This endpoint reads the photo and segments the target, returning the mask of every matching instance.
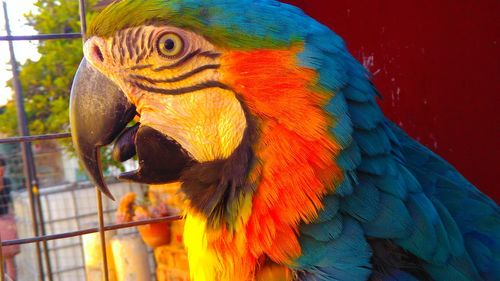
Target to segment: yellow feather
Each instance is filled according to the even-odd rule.
[[[206,162],[229,157],[241,142],[246,126],[246,118],[240,103],[233,92],[218,88],[212,88],[178,95],[144,95],[137,104],[137,109],[141,114],[141,123],[156,129],[175,140],[199,162]]]
[[[251,196],[246,196],[242,202],[242,206],[233,231],[207,230],[207,222],[204,216],[193,210],[186,210],[184,232],[184,243],[188,253],[188,257],[190,268],[191,281],[231,281],[235,280],[244,281],[255,281],[255,260],[251,254],[243,227],[245,226],[251,212],[252,199]]]

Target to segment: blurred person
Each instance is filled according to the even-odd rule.
[[[0,236],[3,241],[15,239],[17,238],[17,230],[14,216],[11,211],[10,206],[12,202],[11,192],[12,186],[10,179],[5,177],[6,165],[6,160],[0,156]],[[16,271],[14,259],[14,256],[19,253],[19,246],[17,245],[12,246],[2,247],[3,257],[4,255],[5,265],[0,265],[6,267],[6,272],[11,280],[16,280]]]

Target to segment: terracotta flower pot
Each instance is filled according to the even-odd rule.
[[[137,226],[142,239],[147,245],[153,248],[168,244],[170,241],[170,222],[162,222],[146,225]]]

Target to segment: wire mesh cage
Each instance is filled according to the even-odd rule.
[[[1,154],[6,160],[6,165],[0,165],[9,167],[9,194],[4,194],[0,201],[0,209],[11,209],[10,225],[15,228],[10,235],[4,231],[0,232],[1,249],[0,254],[0,281],[9,280],[4,264],[8,267],[15,252],[17,264],[23,264],[18,269],[19,280],[92,280],[90,274],[97,274],[101,280],[112,280],[109,273],[115,269],[108,261],[110,238],[118,232],[122,234],[136,231],[134,227],[143,225],[180,220],[181,216],[172,216],[114,224],[114,216],[118,203],[103,198],[100,192],[88,182],[76,182],[79,177],[77,161],[65,155],[54,140],[72,137],[68,132],[31,136],[28,131],[19,78],[14,53],[13,41],[26,40],[73,40],[83,38],[86,30],[86,6],[84,0],[78,0],[81,33],[46,34],[23,36],[10,35],[7,11],[5,1],[3,4],[7,35],[0,37],[0,41],[8,41],[10,50],[19,126],[20,137],[0,138]],[[84,247],[99,247],[101,257],[96,272],[90,272],[83,267],[89,258],[84,252]],[[137,184],[110,182],[111,187],[119,197],[127,192],[143,193],[145,187]],[[73,180],[67,181],[68,169]]]

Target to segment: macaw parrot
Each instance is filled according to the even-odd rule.
[[[186,200],[184,241],[188,256],[191,280],[246,280],[383,280],[388,281],[439,280],[500,280],[500,207],[481,193],[444,160],[411,138],[384,116],[376,101],[379,95],[366,69],[350,54],[341,38],[296,7],[273,0],[121,0],[107,6],[90,22],[84,46],[84,58],[73,82],[70,109],[72,135],[79,156],[93,181],[105,194],[112,197],[103,179],[100,161],[100,148],[114,142],[113,156],[121,162],[137,155],[140,168],[119,175],[121,179],[142,183],[155,184],[179,181]],[[126,127],[133,118],[140,120],[134,126]]]

